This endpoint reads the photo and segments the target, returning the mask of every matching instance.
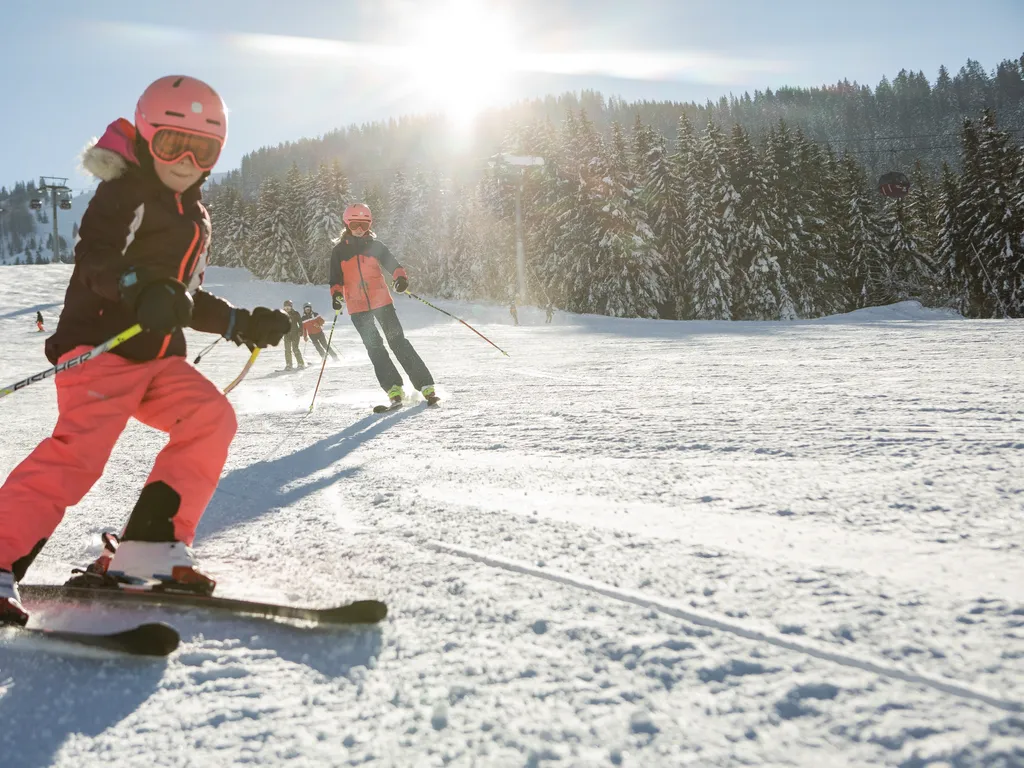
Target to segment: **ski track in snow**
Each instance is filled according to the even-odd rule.
[[[968,321],[906,304],[802,323],[670,323],[562,315],[545,326],[542,311],[520,308],[521,327],[511,327],[506,308],[442,301],[511,353],[506,359],[467,330],[420,303],[397,299],[406,331],[440,382],[441,408],[416,403],[382,416],[368,413],[383,398],[347,315],[339,318],[334,344],[343,359],[326,370],[315,410],[307,412],[319,366],[282,376],[283,351],[267,349],[232,398],[241,424],[223,478],[201,526],[196,549],[227,595],[320,604],[364,597],[387,599],[392,615],[378,628],[337,631],[153,609],[34,605],[33,622],[54,626],[119,628],[143,619],[167,619],[182,631],[183,647],[162,664],[0,639],[0,753],[6,766],[358,765],[663,766],[789,765],[1024,766],[1024,445],[1020,322]],[[27,581],[57,581],[96,550],[98,533],[121,526],[164,438],[133,422],[93,491],[72,510],[33,568]],[[0,291],[0,376],[5,384],[47,366],[32,321],[39,306],[52,329],[69,267],[6,267]],[[0,400],[7,438],[0,449],[2,477],[51,430],[56,413],[52,381]],[[242,271],[213,269],[207,287],[244,306],[309,300],[330,319],[326,289],[258,283]],[[203,359],[200,369],[223,386],[234,378],[248,355],[224,342]],[[192,357],[213,337],[193,335]]]

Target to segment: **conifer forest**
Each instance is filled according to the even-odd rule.
[[[208,194],[214,225],[213,264],[248,267],[259,279],[327,284],[327,257],[342,228],[341,215],[346,203],[366,201],[374,212],[374,230],[410,271],[415,290],[443,298],[516,302],[515,187],[519,184],[526,263],[526,301],[569,311],[624,317],[755,320],[809,318],[909,299],[956,309],[969,317],[1021,317],[1024,313],[1024,59],[1003,62],[990,74],[971,60],[953,76],[943,67],[935,80],[905,71],[873,88],[845,82],[817,89],[785,89],[726,97],[704,105],[657,102],[627,103],[590,92],[524,103],[488,115],[468,144],[453,150],[443,143],[441,118],[425,117],[367,125],[252,153]],[[544,157],[544,167],[518,169],[487,161],[497,152]],[[879,179],[886,173],[902,174],[910,188],[904,196],[882,194]]]

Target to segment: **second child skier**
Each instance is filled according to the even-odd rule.
[[[378,240],[372,230],[372,213],[367,205],[359,203],[349,206],[343,214],[344,230],[331,255],[330,272],[332,307],[338,311],[345,304],[371,360],[378,382],[387,394],[393,407],[401,406],[404,397],[403,380],[385,348],[375,323],[379,323],[389,345],[413,385],[431,405],[437,402],[434,381],[429,371],[405,335],[393,304],[384,270],[391,274],[394,289],[402,294],[408,289],[409,281],[405,270],[386,246]]]

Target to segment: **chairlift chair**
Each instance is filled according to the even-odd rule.
[[[892,171],[882,175],[878,182],[879,191],[886,197],[899,199],[904,197],[909,193],[911,186],[911,182],[905,174],[897,171]]]
[[[42,200],[35,198],[30,200],[29,205],[32,210],[42,210]]]

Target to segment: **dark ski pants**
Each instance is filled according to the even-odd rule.
[[[321,358],[325,357],[328,352],[333,360],[338,360],[337,356],[333,349],[328,347],[326,336],[322,333],[310,334],[309,337]]]
[[[405,336],[394,306],[390,304],[383,307],[350,315],[351,319],[367,350],[380,386],[387,392],[393,387],[402,385],[402,378],[387,352],[382,339],[375,325],[375,320],[380,324],[389,346],[408,376],[416,391],[434,383],[430,373],[421,359]]]
[[[299,366],[304,366],[305,364],[299,348],[299,336],[296,332],[295,334],[289,334],[284,337],[284,349],[287,367],[291,369],[292,363],[293,353]]]

